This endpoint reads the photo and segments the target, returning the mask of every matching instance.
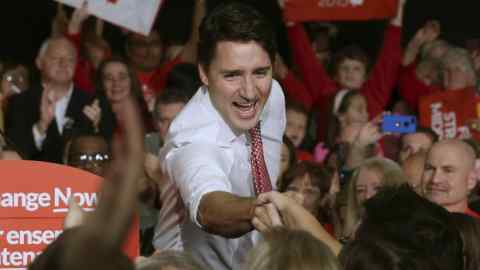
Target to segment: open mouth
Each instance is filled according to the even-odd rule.
[[[256,113],[256,105],[258,101],[259,100],[254,100],[256,101],[244,102],[234,102],[232,103],[233,105],[237,110],[239,114],[240,118],[246,119],[254,117]]]

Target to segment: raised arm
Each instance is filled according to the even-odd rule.
[[[206,4],[206,0],[195,0],[195,4],[193,17],[192,24],[192,28],[190,37],[180,55],[180,59],[184,62],[191,63],[196,63],[197,59],[197,51],[199,36],[199,27],[202,20],[205,15]]]
[[[408,66],[414,63],[417,58],[419,53],[422,46],[429,42],[431,42],[438,38],[440,31],[440,25],[438,21],[428,21],[423,27],[418,30],[414,36],[409,42],[405,50],[402,62],[402,66]]]
[[[367,99],[370,117],[372,118],[384,111],[397,82],[400,70],[402,58],[401,37],[401,29],[403,21],[403,11],[406,0],[400,0],[398,6],[397,15],[390,20],[390,24],[387,28],[384,37],[383,46],[371,73],[361,90],[364,95]]]

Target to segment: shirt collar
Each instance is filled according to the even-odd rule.
[[[74,87],[72,83],[71,86],[70,86],[68,91],[67,94],[58,100],[57,103],[60,102],[64,102],[68,103],[71,98],[71,95],[72,97]]]

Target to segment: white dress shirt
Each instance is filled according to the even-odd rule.
[[[67,94],[55,102],[55,112],[54,112],[58,130],[60,135],[63,133],[63,129],[68,119],[65,114],[74,89],[73,84],[72,84],[67,93]],[[41,134],[35,123],[32,128],[34,139],[35,145],[39,151],[42,149],[42,145],[46,137],[47,130],[45,130],[45,134]]]
[[[253,245],[258,233],[254,231],[236,239],[229,239],[203,231],[197,219],[198,207],[203,195],[216,191],[222,191],[245,197],[254,197],[250,159],[250,139],[244,134],[236,136],[212,104],[207,88],[201,87],[172,123],[169,130],[164,147],[160,150],[160,160],[164,171],[177,186],[186,208],[186,214],[190,217],[185,219],[181,229],[181,234],[184,247],[209,269],[240,269],[246,254]],[[278,82],[273,81],[271,93],[265,105],[260,118],[265,161],[274,188],[276,185],[276,180],[279,173],[281,146],[286,123],[284,94]]]

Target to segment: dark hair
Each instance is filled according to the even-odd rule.
[[[343,248],[339,258],[344,270],[419,270],[441,270],[433,262],[435,258],[412,253],[405,249],[400,248],[385,241],[375,239],[375,241],[357,240],[349,243]]]
[[[334,112],[334,104],[331,105],[330,113],[327,130],[326,131],[326,140],[325,142],[328,149],[332,149],[337,142],[337,138],[341,131],[341,124],[338,117],[341,114],[346,113],[349,108],[351,104],[354,97],[359,96],[363,96],[359,91],[349,90],[343,97],[338,108],[338,112]]]
[[[92,138],[100,140],[104,142],[107,149],[106,148],[107,153],[105,154],[111,155],[111,146],[107,140],[106,139],[106,138],[99,134],[91,133],[85,132],[87,133],[82,133],[74,134],[69,140],[66,144],[64,152],[64,163],[67,164],[70,162],[73,154],[79,150],[75,148],[79,147],[78,146],[77,144],[79,140],[86,138]]]
[[[297,159],[296,153],[296,149],[293,143],[288,137],[284,135],[283,138],[283,145],[284,143],[287,147],[289,154],[289,168],[296,164],[298,160]]]
[[[34,260],[28,267],[29,270],[52,270],[71,269],[66,266],[71,267],[81,259],[83,263],[74,268],[82,269],[125,270],[133,270],[134,266],[127,256],[120,250],[111,250],[104,247],[101,243],[100,237],[82,237],[87,235],[83,227],[74,227],[63,231],[61,235],[54,241],[48,245],[44,251],[34,259]],[[75,260],[69,260],[69,250],[74,244],[80,250],[85,257],[80,257],[70,258]]]
[[[167,79],[167,87],[177,87],[181,89],[191,98],[202,84],[198,74],[198,70],[196,65],[189,63],[182,63],[175,65],[169,73]]]
[[[190,98],[189,94],[183,89],[182,88],[170,87],[167,86],[157,97],[155,101],[155,103],[153,117],[158,120],[160,116],[158,111],[158,107],[161,105],[171,104],[176,103],[184,103],[184,104],[188,103],[188,102]]]
[[[303,104],[299,102],[293,101],[289,99],[288,99],[286,103],[286,110],[290,110],[303,114],[308,118],[309,114],[309,113]]]
[[[364,203],[365,214],[361,224],[355,236],[356,240],[374,242],[383,241],[395,249],[406,250],[401,257],[404,261],[414,254],[427,258],[434,258],[435,269],[462,270],[463,266],[462,241],[460,235],[451,220],[450,213],[444,208],[421,197],[409,185],[405,184],[398,187],[386,187]]]
[[[100,107],[105,109],[108,111],[104,112],[102,110],[102,119],[108,119],[107,121],[114,121],[114,126],[118,126],[118,122],[117,122],[112,110],[111,103],[107,100],[103,80],[103,74],[105,67],[109,64],[114,63],[118,63],[122,64],[126,67],[127,71],[131,84],[131,91],[130,93],[134,98],[137,103],[142,119],[144,123],[144,127],[147,132],[153,130],[153,120],[152,116],[148,110],[148,107],[143,96],[143,93],[141,89],[141,85],[130,64],[123,58],[118,56],[115,56],[110,58],[103,61],[99,66],[96,72],[95,79],[95,87],[97,95],[100,101]],[[108,138],[111,136],[107,136]]]
[[[282,178],[281,184],[279,187],[279,192],[285,192],[292,183],[296,178],[306,176],[304,175],[309,175],[313,187],[318,187],[320,194],[318,204],[323,203],[320,201],[328,195],[332,184],[332,179],[334,175],[333,169],[321,165],[315,162],[309,161],[302,161],[297,163],[291,167],[289,169]],[[328,208],[319,205],[318,213],[314,213],[317,219],[322,222],[328,222],[330,218],[330,212]]]
[[[343,48],[337,52],[334,56],[332,65],[332,69],[334,76],[336,76],[338,72],[340,66],[346,59],[355,60],[361,62],[365,67],[366,72],[368,72],[369,68],[369,58],[365,51],[359,47],[355,45],[351,45]]]
[[[237,2],[230,2],[225,4],[222,4],[215,8],[202,22],[199,29],[198,60],[199,64],[206,68],[208,68],[215,55],[217,44],[223,41],[229,41],[246,43],[252,41],[258,43],[268,54],[272,63],[274,62],[276,49],[275,39],[273,29],[269,22],[253,7]]]
[[[460,213],[451,213],[451,217],[454,224],[455,224],[461,235],[463,240],[463,246],[465,258],[465,270],[476,270],[480,269],[480,221],[477,219],[467,215]]]

